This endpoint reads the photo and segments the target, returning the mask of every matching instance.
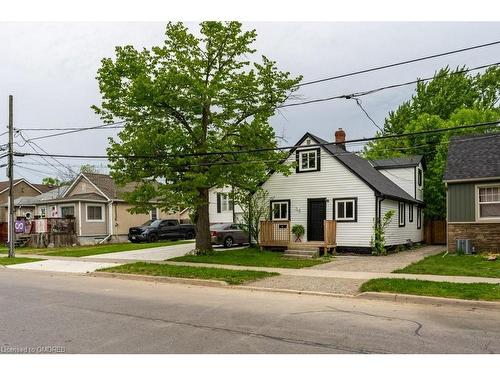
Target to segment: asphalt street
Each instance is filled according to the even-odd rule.
[[[102,278],[81,275],[7,269],[3,267],[0,271],[0,349],[4,352],[36,347],[60,347],[67,353],[500,353],[500,310],[451,306],[438,306],[276,293]]]

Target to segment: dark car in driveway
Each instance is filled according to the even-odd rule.
[[[214,224],[210,227],[211,237],[212,244],[219,245],[223,245],[227,248],[231,247],[235,244],[243,244],[248,243],[249,236],[245,226],[241,224],[227,223],[220,224]]]
[[[172,219],[167,219],[165,220],[150,220],[142,225],[141,226],[129,228],[128,239],[132,242],[154,242],[160,239],[170,239],[174,240],[179,239],[194,239],[196,235],[195,226],[192,224],[180,224],[178,220]]]

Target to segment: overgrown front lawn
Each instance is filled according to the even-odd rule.
[[[330,261],[330,259],[290,259],[283,257],[283,253],[279,252],[265,251],[261,251],[251,248],[245,248],[245,249],[218,251],[211,255],[187,255],[175,258],[169,259],[169,261],[218,264],[265,267],[288,268],[299,268],[308,267]]]
[[[97,272],[107,272],[156,276],[178,277],[179,278],[221,280],[233,285],[279,275],[279,273],[271,272],[244,270],[234,270],[206,267],[180,266],[139,262],[108,268],[101,269]]]
[[[6,266],[11,265],[25,263],[32,262],[41,261],[44,259],[28,258],[16,258],[18,257],[12,258],[4,257],[0,257],[0,265]]]
[[[121,243],[97,245],[56,248],[17,248],[15,253],[22,254],[35,254],[51,256],[60,256],[79,257],[95,255],[125,251],[129,251],[145,249],[164,246],[169,246],[192,242],[190,241],[178,240],[180,241],[169,241],[149,243]],[[8,253],[7,249],[1,249],[0,253]]]
[[[433,281],[383,278],[370,280],[361,285],[360,291],[365,292],[369,291],[378,292],[385,292],[407,294],[429,296],[453,298],[472,300],[500,301],[500,284],[476,283],[469,284],[465,283],[437,282]]]
[[[463,276],[470,276],[487,277],[500,278],[500,260],[494,261],[489,261],[484,257],[480,255],[453,255],[449,254],[443,257],[443,253],[435,255],[429,256],[418,262],[411,264],[404,268],[393,271],[395,273],[424,274]]]

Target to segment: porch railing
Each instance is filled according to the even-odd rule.
[[[261,246],[278,247],[287,247],[290,241],[291,235],[290,221],[282,220],[284,221],[261,221],[260,230],[259,236],[260,240],[259,242]]]

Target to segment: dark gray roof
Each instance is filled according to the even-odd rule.
[[[500,133],[488,134],[460,136],[453,136],[450,140],[448,151],[447,163],[443,179],[446,181],[495,177],[500,177]]]
[[[422,162],[422,155],[412,155],[410,156],[400,157],[385,159],[369,160],[372,165],[377,169],[385,169],[396,168],[411,167],[418,166],[419,163]]]
[[[360,157],[353,153],[349,152],[334,144],[328,144],[329,142],[313,135],[309,133],[305,135],[312,138],[324,147],[328,152],[334,156],[344,165],[374,190],[380,194],[394,199],[420,203],[421,201],[415,199],[392,181],[372,166],[369,161]]]

